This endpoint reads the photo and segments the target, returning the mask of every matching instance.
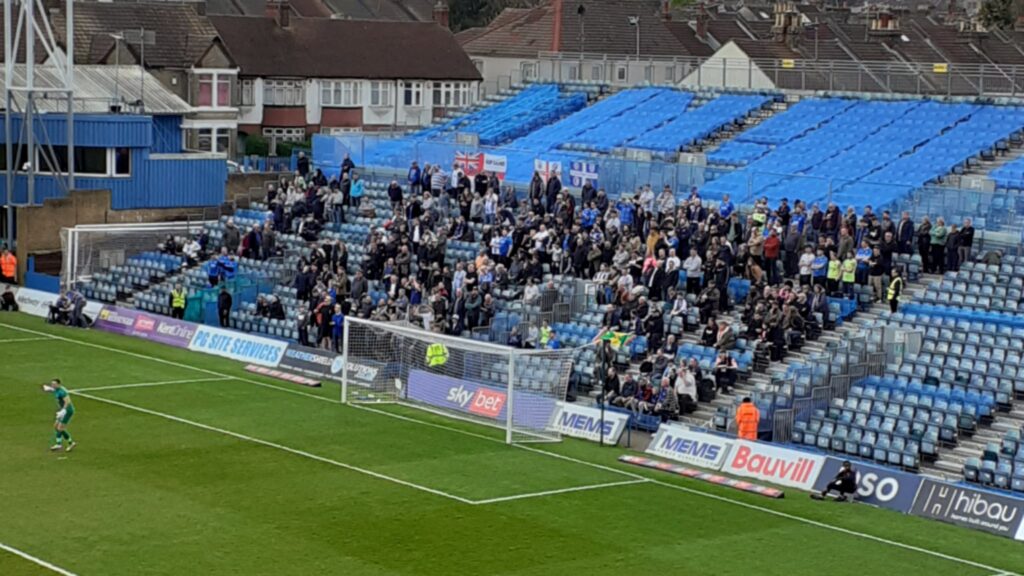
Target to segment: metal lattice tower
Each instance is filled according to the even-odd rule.
[[[73,82],[74,78],[74,0],[65,0],[66,28],[65,33],[66,43],[65,50],[61,50],[49,19],[47,9],[42,0],[4,0],[4,51],[5,99],[4,114],[6,175],[7,239],[8,245],[13,247],[14,209],[17,204],[35,204],[35,180],[40,162],[56,167],[60,164],[43,122],[38,113],[36,102],[40,99],[57,100],[66,104],[66,109],[55,113],[64,116],[67,131],[66,138],[66,172],[52,174],[66,194],[74,188],[75,178]],[[25,202],[16,202],[15,187],[19,171],[25,173],[27,197]],[[40,58],[47,70],[57,81],[38,85],[36,74],[37,62]],[[17,114],[23,118],[19,128],[14,126],[14,118]],[[55,112],[49,112],[47,116],[53,117]]]

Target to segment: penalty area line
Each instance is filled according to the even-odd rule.
[[[247,442],[271,448],[368,476],[376,479],[385,481],[466,504],[473,505],[475,501],[458,496],[436,489],[420,485],[349,464],[276,443],[231,431],[133,405],[81,392],[77,396],[168,420],[230,437]]]
[[[65,576],[77,576],[76,574],[53,564],[24,552],[20,550],[2,543],[0,543],[0,550],[3,550],[55,573]]]
[[[649,483],[650,481],[646,479],[635,479],[623,481],[572,487],[524,494],[513,495],[480,500],[474,501],[474,505],[485,505],[511,501],[542,497],[585,491],[638,484]]]

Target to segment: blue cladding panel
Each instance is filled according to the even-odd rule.
[[[79,146],[115,147],[121,146],[147,148],[151,146],[153,141],[153,118],[148,116],[124,115],[75,115],[75,144]],[[36,138],[40,141],[47,141],[54,146],[67,144],[66,122],[63,116],[46,115],[36,122]],[[23,118],[19,115],[13,118],[12,127],[14,134],[21,134]],[[0,143],[5,140],[4,130],[0,130]],[[180,117],[173,117],[178,119],[180,125]],[[18,140],[24,140],[16,136]]]
[[[123,195],[120,199],[115,195],[114,208],[119,209],[146,207],[150,208],[192,206],[216,206],[224,202],[227,173],[226,161],[222,159],[154,159],[150,158],[146,164],[147,169],[146,180],[148,184],[136,189],[132,194]]]
[[[152,146],[152,152],[157,153],[178,153],[182,152],[182,116],[154,116],[152,124],[153,137]]]

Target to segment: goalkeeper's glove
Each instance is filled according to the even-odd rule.
[[[56,414],[56,419],[60,420],[63,419],[66,414],[67,410],[65,409],[60,409]]]
[[[43,392],[53,392],[54,390],[54,388],[48,385],[44,384],[41,388],[45,391]]]

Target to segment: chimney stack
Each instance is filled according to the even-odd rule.
[[[265,5],[265,17],[273,19],[277,22],[280,27],[287,28],[290,23],[290,7],[289,0],[266,0]]]
[[[707,41],[707,25],[708,17],[703,1],[699,6],[699,11],[697,15],[695,32],[697,37],[703,41]]]
[[[667,22],[672,20],[671,4],[671,0],[661,0],[661,14],[663,21]]]
[[[450,25],[450,10],[446,0],[437,0],[437,1],[433,9],[433,21],[445,29],[448,29]]]

